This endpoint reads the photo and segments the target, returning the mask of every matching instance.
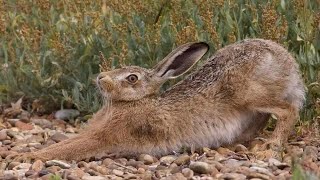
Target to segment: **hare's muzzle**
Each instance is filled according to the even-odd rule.
[[[97,82],[98,86],[107,92],[111,92],[114,88],[114,83],[112,79],[107,75],[104,73],[100,73],[97,78]]]

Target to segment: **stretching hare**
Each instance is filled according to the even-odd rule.
[[[63,159],[70,160],[81,159],[105,153],[118,153],[128,155],[143,153],[155,155],[165,155],[186,146],[199,147],[217,147],[223,144],[230,144],[236,141],[248,139],[264,127],[271,114],[277,117],[276,127],[271,137],[262,148],[277,147],[287,140],[289,133],[298,117],[298,113],[304,102],[304,86],[298,70],[298,66],[293,57],[281,46],[271,41],[259,39],[252,39],[243,41],[227,46],[220,50],[196,71],[165,92],[159,94],[161,85],[168,80],[178,77],[188,71],[207,51],[209,47],[206,43],[189,43],[178,47],[152,69],[146,69],[134,66],[129,66],[107,72],[100,73],[97,78],[97,84],[103,94],[113,105],[109,107],[105,106],[94,115],[92,122],[85,131],[76,137],[58,143],[28,155],[34,158],[47,159]]]

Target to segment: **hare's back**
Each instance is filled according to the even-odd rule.
[[[231,93],[227,96],[238,102],[244,101],[256,100],[260,101],[273,98],[278,101],[282,99],[288,101],[296,106],[301,107],[304,97],[304,88],[302,80],[299,73],[298,66],[295,60],[285,48],[275,42],[259,39],[249,39],[226,47],[218,52],[214,58],[208,61],[209,64],[222,67],[222,73],[220,77],[221,86],[220,93]]]

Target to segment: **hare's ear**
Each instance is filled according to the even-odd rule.
[[[180,46],[174,50],[161,61],[153,68],[152,74],[163,80],[172,79],[177,77],[183,74],[189,70],[208,50],[209,49],[209,45],[203,42],[200,42],[196,43],[190,43]]]

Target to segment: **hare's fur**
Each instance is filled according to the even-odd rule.
[[[132,154],[146,153],[156,155],[168,154],[185,146],[194,147],[217,147],[223,144],[230,144],[236,141],[248,139],[264,127],[271,114],[275,115],[278,120],[270,142],[280,144],[286,140],[298,116],[298,111],[302,107],[305,93],[303,83],[299,73],[298,66],[293,57],[281,46],[271,41],[259,39],[251,39],[230,45],[220,50],[196,71],[168,90],[158,95],[161,85],[167,80],[183,74],[205,54],[208,48],[205,43],[191,43],[181,46],[170,54],[153,69],[151,70],[130,66],[108,72],[101,73],[97,79],[98,85],[105,96],[112,97],[112,107],[104,107],[94,115],[91,125],[77,137],[60,142],[32,154],[35,158],[50,159],[81,159],[100,154],[109,153]],[[134,73],[138,80],[132,84],[128,83],[125,78]]]

